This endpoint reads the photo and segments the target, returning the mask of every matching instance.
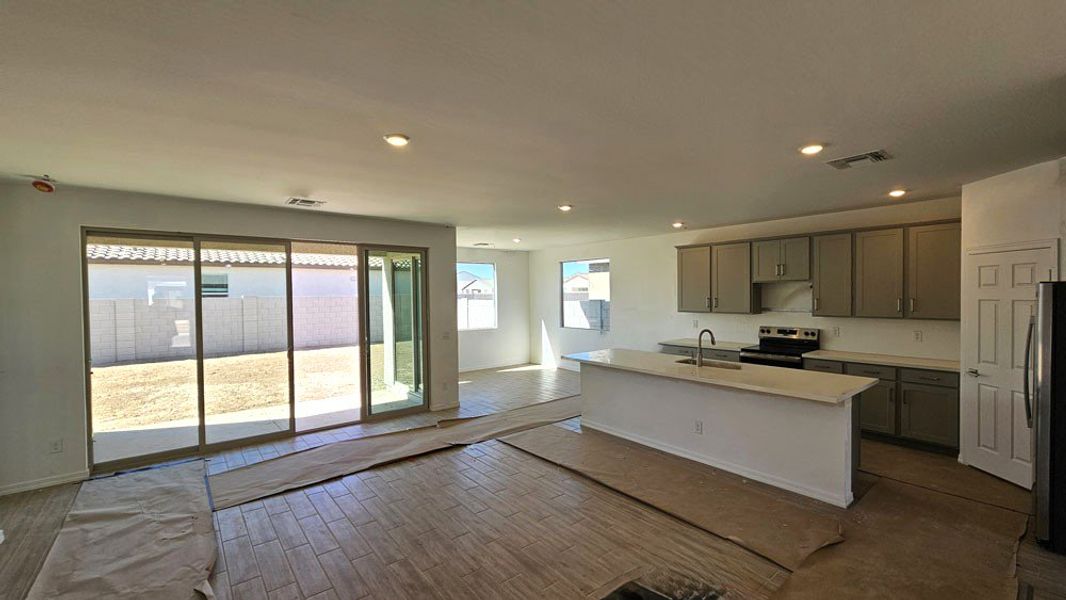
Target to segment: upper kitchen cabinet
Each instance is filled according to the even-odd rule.
[[[907,229],[907,292],[906,315],[911,318],[934,319],[960,319],[961,223],[948,223],[911,227]]]
[[[810,238],[806,237],[760,241],[752,243],[752,274],[754,283],[764,283],[782,281],[802,281],[810,279]]]
[[[858,232],[854,234],[854,316],[865,317],[900,318],[904,316],[904,233],[902,228]]]
[[[813,293],[812,298],[812,314],[816,316],[852,316],[852,233],[815,236],[812,240],[813,253],[812,280]]]
[[[712,303],[711,284],[711,246],[679,248],[677,253],[678,291],[678,312],[710,312]]]
[[[751,261],[751,244],[744,242],[732,244],[711,246],[712,263],[711,274],[712,311],[718,313],[754,313]]]

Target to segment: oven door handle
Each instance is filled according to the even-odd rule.
[[[776,360],[780,361],[798,363],[802,362],[802,357],[793,355],[775,354],[747,351],[741,351],[740,356],[742,358],[748,358],[768,360]]]

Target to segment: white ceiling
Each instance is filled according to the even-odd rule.
[[[49,173],[64,183],[272,205],[294,194],[328,201],[325,210],[456,224],[461,246],[487,240],[502,248],[527,248],[667,232],[671,221],[682,218],[694,228],[890,203],[884,192],[897,185],[914,189],[908,200],[956,195],[964,183],[1066,153],[1066,2],[985,0],[841,1],[485,2],[126,1],[52,2],[9,0],[0,4],[0,173]],[[822,161],[882,147],[897,159],[865,169],[835,171]],[[828,141],[831,146],[817,159],[804,158],[795,149],[807,141]],[[407,132],[414,142],[401,151],[383,144],[382,133]],[[554,208],[565,201],[577,207],[566,216]]]

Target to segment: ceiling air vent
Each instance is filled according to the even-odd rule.
[[[826,164],[837,169],[846,169],[864,166],[889,160],[893,157],[884,150],[877,150],[869,152],[827,161]]]
[[[311,200],[311,199],[295,197],[290,197],[286,203],[288,205],[309,208],[316,208],[324,205],[326,201]]]
[[[492,247],[493,245],[492,243],[486,242],[477,242],[473,244],[474,247],[485,248]]]

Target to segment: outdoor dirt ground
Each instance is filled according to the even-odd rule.
[[[184,419],[197,419],[196,361],[186,360],[94,367],[92,377],[93,431],[112,431],[130,427]],[[254,408],[285,405],[288,398],[286,352],[276,352],[205,359],[205,400],[207,414],[219,414]],[[339,396],[357,396],[359,391],[358,346],[294,351],[296,402],[318,400]],[[399,342],[398,347],[398,379],[409,382],[412,368],[411,342]],[[383,345],[371,345],[372,389],[383,389]]]

